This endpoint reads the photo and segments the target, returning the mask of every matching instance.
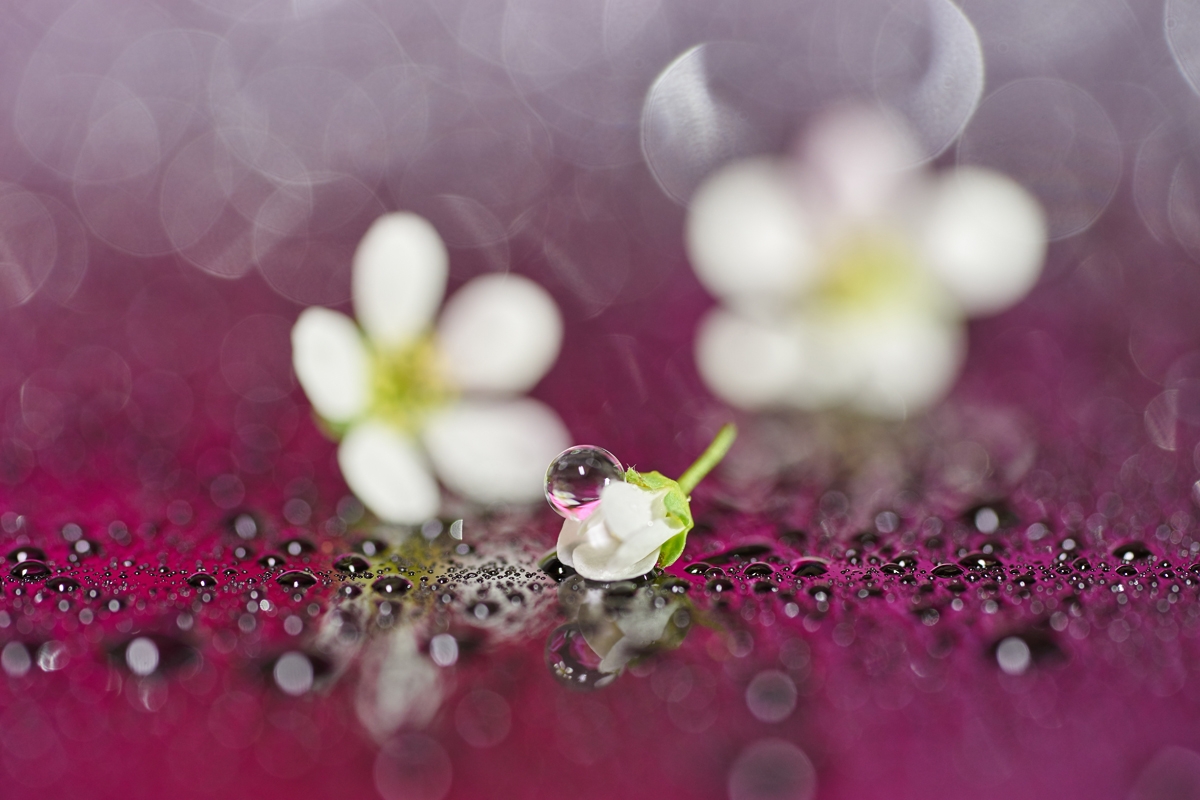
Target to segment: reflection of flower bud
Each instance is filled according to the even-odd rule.
[[[710,313],[697,332],[696,355],[701,374],[715,394],[742,408],[793,407],[812,409],[846,406],[876,416],[900,417],[938,401],[954,380],[965,350],[964,317],[1001,311],[1029,292],[1040,272],[1046,241],[1046,226],[1040,206],[1029,193],[1004,175],[976,168],[958,168],[933,178],[913,168],[913,151],[894,121],[866,108],[845,108],[822,119],[811,130],[799,162],[756,158],[732,163],[714,174],[694,195],[689,211],[687,245],[698,278],[727,305]]]

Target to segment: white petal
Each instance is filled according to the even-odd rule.
[[[299,380],[315,410],[321,417],[332,422],[346,422],[358,416],[366,409],[370,390],[370,360],[359,329],[350,318],[341,313],[318,307],[309,307],[301,313],[292,330],[293,366]]]
[[[614,560],[618,562],[636,562],[642,560],[651,553],[657,553],[666,542],[678,532],[677,528],[673,528],[664,520],[660,519],[653,522],[625,539],[614,555]]]
[[[796,297],[815,279],[819,267],[803,207],[782,162],[764,157],[734,162],[711,176],[694,195],[688,211],[686,234],[687,251],[697,276],[709,291],[734,305],[750,304],[776,307]]]
[[[374,420],[368,420],[351,428],[339,447],[338,460],[343,476],[351,490],[374,514],[384,521],[401,524],[421,523],[438,513],[440,502],[438,487],[414,442],[388,425]]]
[[[573,567],[573,553],[580,545],[586,543],[586,538],[582,530],[584,524],[580,521],[568,518],[564,520],[556,545],[556,554],[560,562],[569,567]]]
[[[504,402],[464,401],[436,413],[429,420],[423,435],[425,443],[438,475],[446,486],[465,498],[484,503],[532,502],[543,498],[545,472],[552,459],[570,444],[568,433],[558,415],[547,406],[533,399],[523,398]]]
[[[929,265],[969,314],[985,314],[998,311],[1016,302],[1030,290],[1039,276],[1046,250],[1047,228],[1043,210],[1035,198],[1017,183],[998,173],[978,168],[964,167],[950,172],[938,185],[925,221],[924,240]]]
[[[579,574],[588,579],[599,581],[615,581],[632,579],[648,573],[654,566],[660,553],[657,549],[641,561],[620,563],[611,558],[611,553],[595,551],[586,545],[577,548],[574,552],[574,567]]]
[[[448,255],[443,242],[431,224],[421,217],[407,213],[391,213],[376,220],[358,245],[353,262],[352,293],[355,312],[359,322],[374,343],[397,347],[429,327],[444,295],[448,270]]]
[[[457,385],[468,391],[517,393],[527,391],[543,376],[557,358],[562,338],[562,321],[557,305],[544,288],[522,276],[497,274],[476,278],[465,285],[448,301],[438,325],[438,347],[444,370]]]
[[[722,309],[715,309],[703,321],[697,333],[696,356],[699,372],[711,391],[731,405],[750,410],[766,408],[783,403],[803,369],[805,354],[802,339],[788,327],[756,322]]]
[[[809,200],[820,215],[843,224],[850,224],[879,218],[891,212],[905,185],[913,175],[911,168],[919,161],[918,151],[899,119],[885,115],[879,109],[865,106],[844,106],[826,114],[817,120],[809,131],[805,143],[803,160],[806,188],[812,193]]]
[[[602,489],[599,512],[603,517],[607,527],[614,537],[623,541],[652,523],[653,519],[652,511],[657,494],[630,483],[622,482],[610,483]]]
[[[953,383],[965,351],[964,333],[960,323],[918,310],[897,309],[893,311],[876,309],[869,313],[845,315],[823,321],[820,326],[820,365],[816,371],[837,372],[840,392],[837,400],[870,415],[888,418],[902,418],[928,407],[943,396]],[[828,404],[829,395],[821,398]]]

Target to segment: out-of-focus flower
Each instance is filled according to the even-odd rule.
[[[487,275],[472,280],[451,297],[434,325],[447,281],[448,255],[440,237],[426,219],[398,212],[379,218],[365,235],[354,256],[352,298],[358,323],[341,313],[314,306],[303,311],[292,330],[293,367],[317,414],[340,436],[338,463],[350,489],[380,518],[393,523],[417,523],[437,514],[441,502],[435,472],[448,489],[481,504],[527,502],[541,497],[545,465],[568,441],[566,429],[555,411],[535,400],[517,396],[531,388],[553,364],[561,344],[562,322],[553,299],[533,281],[514,275]]]
[[[1001,174],[977,168],[958,168],[935,175],[911,167],[917,159],[908,139],[892,119],[873,109],[846,106],[820,119],[810,131],[800,159],[752,158],[726,165],[702,185],[691,202],[687,224],[687,248],[701,282],[725,303],[702,322],[695,347],[699,371],[714,394],[743,409],[845,407],[881,417],[902,417],[932,404],[949,390],[965,352],[965,317],[997,312],[1023,297],[1038,279],[1046,247],[1046,225],[1040,205],[1025,189]]]

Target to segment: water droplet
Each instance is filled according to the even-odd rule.
[[[588,445],[571,448],[559,454],[551,463],[546,473],[545,492],[548,503],[562,516],[574,519],[584,519],[600,499],[601,490],[610,483],[624,480],[624,471],[619,461],[609,451]]]
[[[1010,675],[1021,675],[1027,671],[1032,661],[1031,652],[1027,643],[1019,637],[1013,636],[1004,639],[998,643],[995,654],[997,662],[1003,672]]]
[[[732,592],[735,588],[733,583],[729,580],[725,578],[713,578],[707,582],[706,586],[707,590],[717,594]]]
[[[1137,541],[1129,541],[1117,547],[1112,551],[1113,555],[1121,560],[1126,562],[1145,559],[1153,557],[1153,553],[1141,542]]]
[[[296,698],[306,693],[312,688],[314,681],[314,669],[312,661],[304,654],[297,652],[289,652],[282,655],[274,664],[272,672],[276,685],[285,693]]]
[[[361,587],[355,584],[347,583],[342,586],[338,589],[338,593],[341,597],[351,599],[360,596],[363,591]]]
[[[1077,571],[1090,571],[1093,567],[1086,558],[1081,557],[1075,560],[1072,565]]]
[[[905,570],[911,571],[917,566],[918,560],[917,554],[913,552],[903,552],[894,559],[894,563],[898,565]]]
[[[7,557],[9,561],[16,563],[21,563],[29,560],[44,562],[46,561],[46,555],[41,549],[29,546],[23,546],[15,549],[10,552]]]
[[[931,575],[941,578],[952,578],[960,575],[964,572],[958,565],[947,563],[937,565],[931,569]]]
[[[984,570],[999,566],[1003,563],[993,554],[979,552],[970,554],[961,559],[958,563],[973,570]]]
[[[134,638],[127,646],[124,655],[125,661],[130,671],[139,676],[147,676],[153,673],[158,667],[160,660],[160,652],[155,642],[147,637]]]
[[[399,576],[387,576],[389,577],[379,578],[371,584],[373,590],[386,596],[399,596],[408,592],[412,587],[412,583],[408,580]]]
[[[11,641],[5,645],[0,654],[0,666],[6,674],[12,677],[21,677],[28,673],[32,666],[33,661],[26,647],[21,642]]]
[[[311,574],[302,570],[289,570],[279,575],[276,581],[286,589],[299,591],[303,591],[311,587],[317,583],[317,579]]]
[[[429,648],[429,654],[434,663],[442,667],[449,667],[457,662],[459,655],[459,648],[457,640],[450,634],[443,633],[434,636],[430,641]]]
[[[551,553],[539,560],[539,569],[557,582],[560,583],[571,576],[576,574],[574,569],[562,563],[557,557],[557,553]]]
[[[545,655],[546,663],[554,678],[567,687],[575,690],[586,691],[603,687],[616,679],[616,673],[603,672],[599,668],[600,658],[586,642],[578,626],[574,624],[567,624],[553,631],[547,641]]]
[[[760,562],[750,564],[746,567],[743,574],[748,578],[763,577],[768,577],[772,575],[774,571],[770,565]]]
[[[194,588],[201,589],[208,589],[217,587],[217,580],[212,575],[202,572],[198,572],[187,578],[186,582]]]
[[[46,564],[39,560],[26,560],[16,564],[10,571],[11,577],[19,580],[32,581],[44,579],[51,574],[51,570]]]
[[[388,548],[387,543],[380,540],[370,539],[359,541],[354,547],[356,551],[366,556],[371,557],[382,555]]]
[[[686,567],[684,571],[689,574],[696,575],[703,575],[711,568],[710,564],[703,562],[696,562]]]
[[[233,554],[235,558],[241,561],[247,560],[253,557],[253,550],[243,545],[238,545],[233,550]]]
[[[77,591],[80,587],[79,581],[66,576],[60,576],[50,579],[46,584],[47,588],[60,593],[65,593]]]
[[[904,569],[899,565],[894,563],[886,563],[880,566],[881,573],[895,575],[899,575],[904,573]]]
[[[298,538],[294,538],[283,542],[280,546],[280,550],[293,557],[300,557],[312,553],[315,549],[313,544],[306,540]]]
[[[826,574],[828,571],[827,563],[818,559],[802,559],[798,561],[793,569],[793,574],[799,577],[814,577]]]
[[[759,559],[772,553],[774,549],[768,544],[752,542],[734,547],[717,554],[706,556],[705,560],[712,564],[728,564],[732,562],[747,561]]]
[[[347,555],[334,562],[334,568],[342,572],[353,574],[361,574],[368,571],[370,565],[364,558],[354,555]]]
[[[684,594],[690,591],[691,585],[688,581],[676,577],[672,577],[664,580],[661,584],[661,588],[674,594]]]
[[[247,512],[241,512],[233,515],[227,520],[226,525],[230,531],[243,540],[250,540],[256,538],[260,530],[260,525],[255,516]]]
[[[286,564],[286,560],[280,556],[273,554],[268,554],[260,558],[258,563],[265,568],[270,569],[275,569],[284,567]]]
[[[1138,570],[1133,566],[1129,564],[1122,564],[1115,569],[1116,573],[1123,577],[1132,577],[1138,575]]]

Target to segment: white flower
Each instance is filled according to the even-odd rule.
[[[901,417],[937,401],[953,383],[965,351],[964,317],[997,312],[1020,299],[1036,283],[1046,249],[1046,226],[1041,207],[1027,191],[1003,175],[977,168],[957,168],[934,177],[910,166],[917,161],[906,137],[882,113],[857,107],[841,109],[820,120],[810,132],[801,160],[754,158],[730,163],[699,187],[688,211],[687,246],[696,273],[707,289],[726,303],[702,320],[695,351],[700,373],[715,394],[741,408],[794,407],[814,409],[844,406],[878,416]]]
[[[651,491],[627,482],[615,482],[603,488],[597,507],[582,521],[566,519],[558,537],[557,556],[562,563],[573,568],[583,577],[599,581],[615,581],[631,579],[648,573],[654,566],[665,542],[685,529],[677,520],[669,516],[665,503],[669,490]]]
[[[447,282],[448,256],[440,237],[428,222],[412,214],[394,213],[375,221],[354,255],[352,297],[358,325],[343,313],[312,307],[301,313],[292,332],[294,369],[316,412],[343,436],[337,457],[347,485],[377,517],[392,523],[417,523],[436,515],[441,502],[435,472],[445,486],[465,498],[484,503],[532,502],[542,497],[545,464],[568,444],[568,434],[556,413],[536,400],[516,396],[530,389],[553,364],[560,347],[563,326],[556,304],[542,288],[524,277],[497,274],[474,278],[449,299],[435,327],[434,316],[441,304]]]

